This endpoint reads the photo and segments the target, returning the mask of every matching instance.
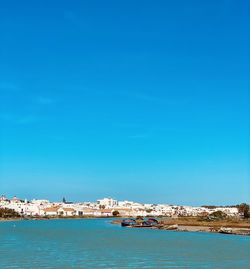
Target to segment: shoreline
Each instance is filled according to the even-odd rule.
[[[56,220],[72,220],[91,219],[110,219],[114,217],[104,217],[86,216],[84,217],[36,217],[32,218],[27,217],[13,218],[0,218],[0,222],[6,222],[23,221],[30,221],[30,220],[34,221],[38,221],[45,220],[43,221]]]
[[[244,221],[232,223],[229,221],[224,221],[206,222],[202,221],[201,223],[195,223],[196,220],[191,223],[185,219],[170,219],[164,222],[162,220],[160,224],[150,227],[146,227],[142,225],[130,226],[126,228],[142,229],[140,228],[146,229],[171,231],[182,232],[198,232],[217,233],[235,235],[239,235],[250,236],[250,221]],[[72,220],[95,219],[111,219],[115,217],[98,217],[86,216],[84,217],[59,217],[23,218],[0,218],[0,222],[7,222],[30,221],[38,221],[45,220],[43,221],[56,220]],[[120,225],[123,218],[117,216],[114,220],[110,221],[111,224]]]
[[[235,235],[239,235],[250,236],[250,221],[235,222],[225,221],[221,221],[207,222],[203,221],[197,224],[197,219],[191,223],[189,219],[179,219],[177,220],[171,219],[167,221],[162,221],[158,224],[150,227],[146,227],[142,225],[135,225],[124,227],[127,228],[141,229],[139,228],[148,229],[155,229],[168,231],[185,232],[200,232],[217,233]],[[112,224],[121,225],[121,220],[115,220],[111,222]]]

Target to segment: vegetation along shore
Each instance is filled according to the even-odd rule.
[[[156,219],[139,217],[131,219],[127,218],[125,220],[128,223],[127,227],[136,228],[158,229],[165,230],[185,231],[198,232],[211,232],[228,234],[245,235],[250,235],[250,219],[248,216],[241,219],[237,218],[231,218],[222,213],[218,211],[206,217],[159,217]],[[4,208],[0,208],[0,221],[34,220],[64,219],[68,218],[73,219],[92,218],[91,216],[77,217],[26,217],[22,216],[12,209]],[[118,217],[111,223],[121,225],[124,220],[123,218]]]
[[[142,228],[153,229],[170,230],[188,232],[208,232],[228,234],[243,235],[250,236],[250,219],[248,218],[244,219],[228,218],[221,216],[213,218],[205,217],[181,217],[173,218],[165,217],[157,218],[155,224],[154,222],[151,226],[150,222],[146,219],[139,217],[135,219],[125,219],[129,225],[122,225],[124,220],[118,219],[112,221],[113,224],[117,224],[128,227],[133,228]]]

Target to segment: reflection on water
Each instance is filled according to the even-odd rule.
[[[203,233],[190,233],[169,231],[138,229],[122,228],[119,226],[110,224],[110,220],[105,219],[87,220],[66,220],[22,221],[14,223],[10,222],[0,223],[0,268],[23,268],[21,269],[46,268],[70,269],[91,268],[97,269],[106,268],[145,268],[149,269],[174,268],[230,268],[235,269],[246,268],[250,268],[250,237]]]

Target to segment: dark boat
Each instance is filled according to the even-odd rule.
[[[154,226],[159,224],[158,220],[157,220],[153,218],[149,218],[148,220],[144,222],[145,225]]]
[[[136,223],[137,222],[133,219],[124,219],[123,221],[122,219],[121,226],[125,227],[128,226],[134,226]]]

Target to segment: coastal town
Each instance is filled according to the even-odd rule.
[[[113,218],[110,223],[120,225],[123,227],[157,229],[183,231],[200,232],[214,232],[241,235],[250,235],[250,216],[249,205],[244,203],[233,206],[213,206],[209,205],[196,207],[192,206],[161,204],[146,204],[130,201],[121,201],[111,198],[106,198],[100,199],[94,202],[80,202],[76,203],[70,202],[63,198],[61,202],[51,202],[48,200],[40,200],[36,199],[30,200],[17,198],[15,195],[12,199],[2,195],[0,198],[0,220],[4,221],[9,220],[35,220],[67,218],[73,219],[94,218]]]
[[[106,198],[100,199],[94,202],[79,202],[77,203],[67,202],[64,197],[61,202],[51,202],[48,200],[38,200],[36,199],[30,200],[18,198],[15,195],[12,199],[2,195],[0,198],[0,208],[5,208],[13,210],[21,216],[32,217],[110,217],[114,216],[127,217],[139,217],[137,216],[147,217],[151,216],[158,217],[169,217],[173,218],[178,217],[203,217],[208,216],[215,212],[219,211],[230,217],[240,218],[242,215],[238,207],[234,206],[227,207],[203,206],[196,207],[192,206],[161,204],[146,204],[130,201],[120,201],[110,198]]]

